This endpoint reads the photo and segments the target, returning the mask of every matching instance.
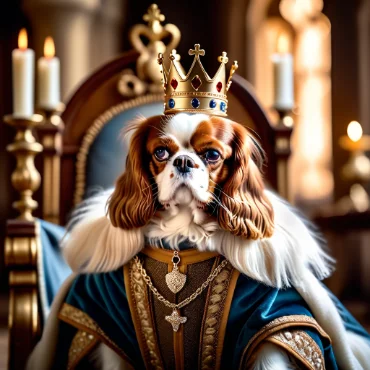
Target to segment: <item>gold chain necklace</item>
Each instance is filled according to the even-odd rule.
[[[165,316],[165,320],[169,322],[172,326],[174,332],[178,331],[180,324],[186,323],[188,317],[183,317],[179,314],[178,310],[183,307],[187,305],[198,297],[209,285],[217,276],[221,271],[227,264],[228,262],[226,259],[219,264],[211,273],[208,277],[199,288],[188,297],[182,301],[176,304],[172,303],[162,296],[154,286],[150,278],[147,274],[138,257],[134,256],[134,261],[137,266],[138,270],[143,278],[145,282],[152,292],[155,297],[161,302],[165,305],[173,310],[172,314],[169,316]]]

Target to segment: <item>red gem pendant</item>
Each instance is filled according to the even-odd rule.
[[[175,91],[178,85],[178,83],[176,79],[172,79],[170,84],[171,84],[172,87]]]
[[[197,74],[192,80],[191,83],[194,89],[197,90],[198,90],[202,83],[201,80]]]
[[[220,92],[222,88],[222,82],[218,82],[216,86],[217,91]]]

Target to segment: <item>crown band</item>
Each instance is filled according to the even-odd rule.
[[[184,70],[179,61],[181,59],[174,49],[170,56],[170,67],[168,72],[164,66],[162,53],[158,54],[158,62],[161,67],[163,75],[163,83],[165,95],[164,114],[172,114],[180,112],[199,113],[204,113],[212,115],[226,116],[228,107],[227,92],[230,88],[232,76],[238,68],[236,60],[231,69],[229,78],[226,82],[226,63],[229,62],[225,51],[218,59],[220,66],[214,77],[211,79],[205,70],[201,62],[199,57],[205,55],[205,51],[201,49],[199,44],[196,44],[194,48],[189,50],[189,55],[194,55],[194,60],[190,69],[186,76]]]

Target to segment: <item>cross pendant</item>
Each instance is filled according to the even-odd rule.
[[[179,328],[180,324],[182,324],[186,323],[187,319],[188,318],[184,317],[180,316],[180,315],[176,309],[173,309],[173,311],[171,315],[170,316],[166,316],[165,319],[167,321],[171,324],[174,332],[177,332]]]

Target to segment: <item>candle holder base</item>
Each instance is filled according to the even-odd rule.
[[[281,127],[292,128],[294,123],[294,121],[292,117],[291,116],[291,110],[289,109],[283,109],[274,107],[279,116],[279,121],[278,119],[277,127]]]

